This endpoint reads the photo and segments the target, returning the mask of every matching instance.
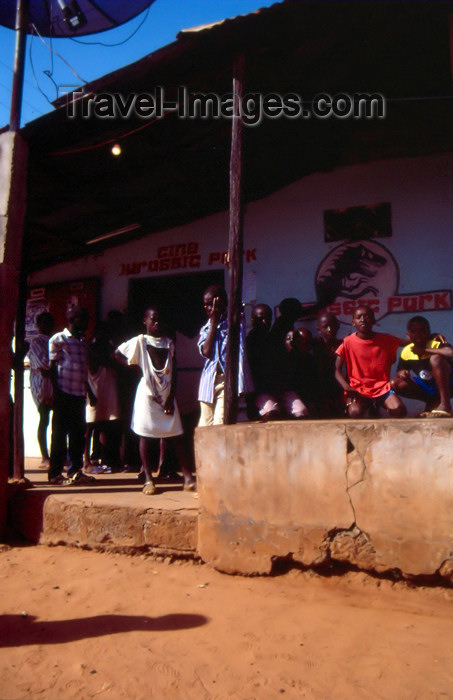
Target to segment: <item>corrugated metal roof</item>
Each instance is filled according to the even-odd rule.
[[[203,31],[212,29],[214,27],[219,27],[227,23],[242,17],[248,17],[259,14],[270,8],[261,8],[263,9],[258,9],[250,13],[243,15],[236,15],[235,17],[222,19],[216,22],[206,24],[180,30],[180,31],[177,35],[178,38],[186,34],[197,33]]]
[[[260,125],[244,129],[245,172],[244,198],[252,202],[309,173],[372,160],[447,150],[453,148],[451,82],[448,24],[452,3],[446,0],[361,0],[288,0],[252,14],[229,19],[198,31],[180,32],[177,41],[86,86],[91,92],[147,93],[163,86],[167,99],[177,99],[178,88],[185,85],[190,93],[211,92],[224,95],[232,92],[232,64],[239,51],[246,55],[246,90],[264,95],[271,93],[297,93],[308,102],[319,92],[381,92],[389,102],[385,120],[323,119],[264,119]],[[228,177],[231,121],[227,119],[182,119],[172,112],[160,119],[67,119],[65,101],[59,101],[59,109],[28,124],[22,132],[31,145],[27,229],[29,244],[26,248],[29,268],[41,267],[155,231],[163,230],[229,207]],[[131,224],[131,215],[139,227],[114,240],[107,240],[87,250],[86,241]],[[124,154],[114,161],[108,146],[114,140],[121,140]]]

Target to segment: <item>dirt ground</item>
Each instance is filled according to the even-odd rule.
[[[453,589],[420,587],[378,579],[356,572],[326,577],[310,571],[293,570],[279,576],[258,578],[230,577],[199,564],[159,562],[149,557],[99,553],[63,547],[0,547],[1,600],[0,635],[0,700],[46,699],[67,700],[175,699],[179,700],[304,698],[311,699],[354,698],[413,699],[453,698],[453,657],[452,653]]]

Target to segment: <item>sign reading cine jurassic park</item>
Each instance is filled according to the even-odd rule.
[[[362,304],[367,304],[374,310],[376,319],[395,313],[418,313],[452,309],[452,291],[448,289],[439,289],[399,294],[399,270],[396,262],[389,250],[374,241],[362,240],[342,244],[333,249],[321,262],[316,273],[315,282],[317,301],[338,317],[340,321],[349,322],[355,308]]]
[[[139,274],[143,272],[155,272],[172,271],[188,269],[198,269],[201,265],[201,256],[199,252],[199,244],[194,242],[184,243],[160,246],[157,251],[157,257],[150,260],[139,260],[121,264],[120,276]],[[219,264],[228,266],[228,251],[215,251],[208,254],[208,265],[214,265]],[[249,250],[243,250],[244,261],[248,263],[256,260],[256,248]]]
[[[196,269],[200,268],[201,262],[198,243],[193,242],[188,243],[164,246],[159,247],[156,258],[149,260],[139,260],[121,264],[121,270],[120,275],[129,275],[138,274],[142,272],[155,272],[190,269]]]

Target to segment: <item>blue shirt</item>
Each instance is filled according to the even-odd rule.
[[[223,315],[219,321],[216,330],[212,356],[211,358],[206,358],[200,380],[198,400],[207,403],[213,403],[214,399],[214,388],[216,373],[225,373],[226,353],[226,348],[228,333],[227,315]],[[245,331],[243,322],[241,320],[240,333],[239,360],[238,385],[238,390],[239,394],[252,391],[253,386],[251,381],[249,369],[244,350],[245,346]],[[211,319],[201,328],[198,343],[199,352],[202,354],[202,348],[208,335],[211,324]]]

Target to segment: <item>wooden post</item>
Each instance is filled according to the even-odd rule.
[[[0,417],[4,423],[1,430],[3,447],[0,453],[0,525],[0,532],[5,525],[5,515],[6,479],[13,456],[13,474],[16,479],[22,480],[24,475],[23,400],[23,359],[25,312],[25,275],[20,273],[26,192],[27,161],[28,149],[19,134],[22,104],[29,0],[17,0],[15,29],[16,33],[14,65],[9,128],[10,136],[5,135],[0,166],[0,182],[4,188],[4,198],[0,204],[0,266],[1,270],[0,299],[2,314],[0,353],[3,362],[2,375],[0,379]],[[16,319],[16,357],[14,379],[15,397],[13,426],[10,421],[10,389],[11,353],[14,319]],[[13,430],[14,440],[9,439]],[[10,454],[12,443],[14,455]],[[16,303],[19,298],[16,316]],[[18,284],[21,289],[18,295]]]
[[[235,59],[233,70],[234,115],[232,119],[232,134],[230,164],[230,198],[229,221],[229,278],[228,301],[228,335],[225,374],[225,396],[224,419],[225,424],[234,424],[237,418],[240,324],[242,305],[243,231],[242,180],[242,120],[241,111],[245,70],[245,59],[243,53]]]
[[[25,216],[26,195],[27,162],[28,150],[27,145],[19,133],[12,131],[0,134],[0,305],[1,309],[0,318],[0,537],[5,527],[6,521],[6,502],[8,470],[10,462],[10,392],[12,357],[12,341],[16,316],[22,252],[22,241]]]

